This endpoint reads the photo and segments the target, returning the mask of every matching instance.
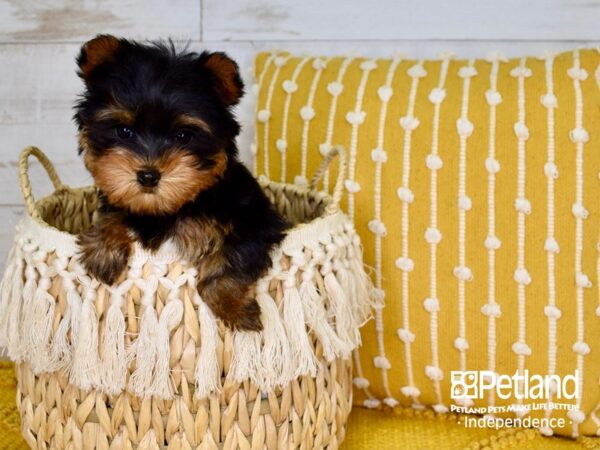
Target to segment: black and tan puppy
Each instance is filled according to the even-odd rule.
[[[133,243],[138,241],[145,249],[156,250],[167,240],[173,240],[183,257],[198,269],[198,291],[216,315],[232,328],[243,330],[261,330],[260,309],[253,297],[252,285],[271,266],[269,251],[284,238],[286,222],[274,209],[249,171],[238,160],[234,139],[241,130],[231,110],[243,94],[243,86],[236,63],[222,53],[177,52],[171,44],[159,43],[143,44],[102,34],[85,44],[77,60],[86,89],[76,107],[75,119],[79,128],[79,149],[100,193],[101,204],[97,223],[79,236],[82,262],[88,271],[107,284],[114,284],[126,270]]]

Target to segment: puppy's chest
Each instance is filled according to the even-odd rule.
[[[227,236],[232,232],[232,225],[219,223],[216,219],[208,217],[179,217],[173,220],[148,220],[141,223],[129,223],[133,239],[138,242],[145,248],[155,251],[169,239],[175,244],[183,258],[195,263],[207,255],[218,253],[221,249]]]

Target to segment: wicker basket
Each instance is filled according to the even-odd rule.
[[[210,449],[337,448],[343,439],[352,398],[351,351],[360,343],[359,326],[371,316],[371,286],[363,268],[359,239],[351,223],[339,209],[345,166],[344,152],[337,148],[328,155],[308,188],[259,180],[278,209],[295,225],[273,257],[274,264],[268,274],[257,283],[256,296],[262,310],[263,333],[232,332],[216,320],[195,289],[195,273],[168,244],[152,255],[136,247],[127,276],[114,286],[102,285],[87,275],[78,262],[75,235],[92,224],[97,201],[94,187],[74,189],[63,185],[42,151],[32,147],[23,151],[20,162],[20,181],[29,214],[19,223],[0,291],[0,343],[17,364],[18,400],[24,438],[34,449]],[[34,201],[28,176],[28,157],[35,156],[46,169],[56,189],[53,195]],[[336,153],[339,157],[338,181],[332,197],[315,189],[322,174]]]

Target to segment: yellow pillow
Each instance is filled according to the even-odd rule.
[[[496,417],[516,417],[504,411],[530,404],[533,409],[519,417],[561,419],[536,424],[544,434],[587,435],[600,434],[600,298],[598,289],[600,210],[600,97],[596,78],[600,57],[596,50],[577,50],[535,58],[505,59],[496,54],[485,60],[412,61],[399,59],[327,58],[300,57],[287,54],[260,54],[255,63],[258,89],[256,158],[256,172],[277,180],[303,184],[331,145],[342,144],[350,154],[344,204],[362,238],[366,263],[373,267],[373,279],[386,305],[363,330],[363,346],[355,360],[356,402],[371,407],[404,405],[431,406],[440,413],[453,409],[496,406]],[[474,387],[490,384],[495,372],[500,382],[528,370],[529,398],[517,399],[514,390],[483,388],[471,399]],[[533,375],[562,377],[537,388],[558,388],[554,402],[572,405],[573,410],[544,410],[549,400],[533,398],[540,392],[532,390],[539,381]],[[524,381],[511,378],[512,388],[524,388]],[[582,395],[569,400],[578,385]],[[470,374],[450,373],[456,371],[490,371]],[[577,379],[564,378],[579,371]]]

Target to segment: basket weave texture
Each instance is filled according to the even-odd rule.
[[[85,272],[77,260],[76,234],[92,225],[98,197],[94,187],[73,189],[62,184],[50,162],[40,150],[30,147],[22,152],[20,164],[21,185],[29,214],[17,226],[14,244],[0,288],[0,345],[6,347],[10,358],[17,363],[17,405],[22,418],[22,432],[28,444],[35,449],[224,449],[337,448],[343,439],[352,398],[351,352],[360,344],[359,326],[370,317],[372,288],[363,268],[359,237],[339,207],[345,163],[344,151],[337,149],[329,155],[309,186],[301,187],[260,180],[266,194],[294,226],[273,256],[274,266],[255,286],[264,329],[261,333],[232,332],[216,319],[195,290],[196,273],[169,244],[152,254],[136,247],[127,274],[112,287],[99,283]],[[28,158],[33,155],[45,166],[56,189],[53,195],[34,201],[28,176]],[[340,157],[338,188],[332,197],[313,189],[326,167],[337,153]]]

